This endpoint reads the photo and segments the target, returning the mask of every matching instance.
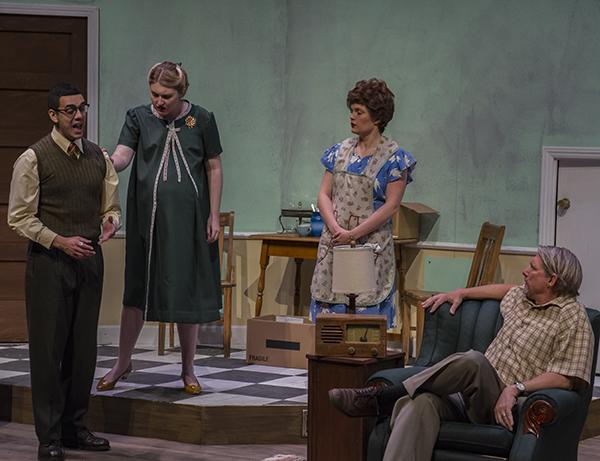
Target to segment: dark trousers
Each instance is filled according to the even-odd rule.
[[[95,256],[82,260],[77,260],[56,249],[48,250],[36,243],[29,244],[26,278],[26,297],[33,410],[37,437],[42,443],[74,436],[78,429],[85,427],[84,417],[88,409],[90,391],[96,366],[97,329],[103,282],[103,259],[100,246],[95,246]]]

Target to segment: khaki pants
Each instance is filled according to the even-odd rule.
[[[469,421],[474,423],[485,424],[494,422],[494,411],[495,404],[505,385],[500,379],[495,370],[482,353],[471,350],[467,352],[453,354],[435,365],[403,382],[409,395],[398,400],[395,405],[391,419],[391,433],[384,456],[384,461],[430,461],[439,431],[440,421],[445,420]]]

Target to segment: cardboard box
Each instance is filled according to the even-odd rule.
[[[438,211],[431,208],[421,203],[411,202],[403,202],[399,211],[393,216],[392,225],[392,231],[394,238],[407,239],[419,239],[421,226],[421,219],[423,215],[430,214],[438,214]]]
[[[295,368],[307,368],[306,354],[314,354],[315,342],[315,325],[305,317],[267,315],[249,319],[247,323],[247,363]]]

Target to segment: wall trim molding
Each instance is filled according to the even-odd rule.
[[[556,204],[557,196],[557,179],[559,163],[560,160],[600,160],[600,147],[580,147],[542,146],[542,152],[541,167],[540,190],[539,233],[538,241],[540,245],[555,245]]]
[[[98,143],[99,123],[99,84],[98,80],[99,70],[99,11],[98,7],[90,6],[67,5],[24,4],[8,3],[0,3],[0,13],[7,14],[51,16],[62,16],[83,17],[87,18],[87,92],[86,99],[90,106],[87,118],[87,138],[93,142]]]

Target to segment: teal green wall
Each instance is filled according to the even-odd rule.
[[[100,142],[111,149],[115,145],[126,108],[148,101],[145,78],[148,67],[163,58],[183,62],[191,78],[189,99],[214,111],[222,134],[225,181],[223,208],[236,210],[238,231],[275,231],[280,207],[315,202],[322,170],[318,160],[324,148],[350,135],[344,95],[358,79],[376,76],[386,79],[396,95],[396,114],[386,132],[417,157],[418,165],[405,200],[423,202],[440,211],[440,217],[426,239],[447,242],[473,242],[484,219],[507,225],[505,245],[536,246],[537,240],[541,147],[545,145],[600,146],[600,90],[597,82],[600,74],[600,2],[593,0],[365,0],[188,0],[100,0],[51,2],[100,7]],[[124,198],[127,173],[122,175]]]

